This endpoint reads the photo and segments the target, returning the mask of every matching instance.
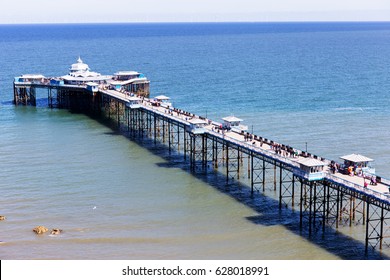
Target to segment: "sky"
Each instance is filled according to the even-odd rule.
[[[254,21],[266,22],[279,21],[390,21],[390,0],[0,0],[0,24],[27,23],[64,23],[149,22],[199,22]]]

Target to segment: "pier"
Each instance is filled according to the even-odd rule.
[[[69,74],[61,77],[48,77],[38,74],[22,75],[14,79],[14,105],[29,105],[36,106],[37,91],[47,91],[48,106],[52,108],[63,108],[91,115],[101,116],[113,122],[117,128],[138,139],[147,139],[164,145],[170,153],[178,153],[189,164],[191,172],[196,173],[218,172],[223,174],[227,185],[242,182],[248,185],[252,197],[270,187],[278,196],[280,209],[288,207],[300,213],[300,227],[307,227],[309,234],[324,232],[326,227],[337,228],[344,226],[365,226],[365,248],[381,249],[390,246],[390,213],[390,182],[377,174],[369,166],[371,159],[354,154],[341,157],[342,163],[315,155],[249,132],[240,119],[234,116],[224,117],[221,123],[172,106],[167,96],[150,97],[149,82],[143,74],[133,71],[122,71],[106,76],[90,71],[89,67],[79,58],[77,62],[71,66]]]

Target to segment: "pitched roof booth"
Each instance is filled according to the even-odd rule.
[[[300,165],[300,169],[295,169],[294,174],[300,177],[302,177],[310,181],[320,180],[324,178],[325,176],[324,167],[326,163],[317,159],[311,158],[304,158],[297,161]]]
[[[197,134],[201,134],[205,132],[205,126],[207,125],[207,121],[202,119],[194,118],[187,121],[190,123],[190,129],[192,133]]]
[[[243,120],[234,116],[229,116],[221,119],[224,121],[223,126],[224,128],[231,129],[236,132],[240,133],[244,131],[245,133],[248,129],[248,126],[242,125],[241,123]]]
[[[375,174],[375,168],[373,168],[369,163],[375,160],[359,154],[349,154],[351,155],[347,155],[340,157],[340,158],[344,160],[344,168],[347,168],[351,166],[354,168],[357,173],[361,172]]]

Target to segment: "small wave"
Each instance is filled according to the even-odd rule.
[[[360,112],[368,111],[376,108],[370,107],[342,107],[340,108],[334,108],[333,111],[362,111]]]

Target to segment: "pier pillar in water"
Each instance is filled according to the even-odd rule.
[[[206,137],[203,133],[201,134],[189,133],[190,147],[190,167],[192,172],[202,172],[206,171],[206,168],[207,164],[205,160],[207,158],[205,157],[206,151]]]
[[[14,83],[14,99],[13,103],[16,105],[27,105],[36,106],[36,91],[35,87],[31,86],[16,86]]]
[[[250,169],[251,189],[251,194],[253,197],[255,189],[256,190],[259,191],[259,189],[257,186],[262,183],[261,180],[262,163],[262,159],[257,156],[253,151],[251,151],[250,156]]]
[[[385,205],[380,205],[376,202],[367,197],[367,203],[366,207],[367,211],[366,216],[366,243],[365,241],[366,248],[366,252],[370,247],[373,249],[377,248],[382,249],[384,245],[388,247],[390,246],[390,209],[385,209]]]
[[[300,224],[302,228],[303,222],[306,221],[308,225],[309,229],[309,235],[320,230],[320,229],[325,230],[326,204],[326,188],[321,182],[313,181],[309,181],[303,178],[299,178],[301,190],[300,191]]]
[[[295,177],[291,171],[286,169],[280,164],[279,167],[279,173],[280,171],[279,178],[279,206],[280,210],[283,206],[287,208],[289,206],[294,207],[295,203]],[[277,178],[274,178],[274,183],[276,179]]]
[[[240,178],[240,167],[241,163],[240,156],[240,148],[232,145],[227,142],[225,146],[226,152],[226,159],[225,157],[226,163],[226,182],[228,183],[232,181],[237,180]]]

